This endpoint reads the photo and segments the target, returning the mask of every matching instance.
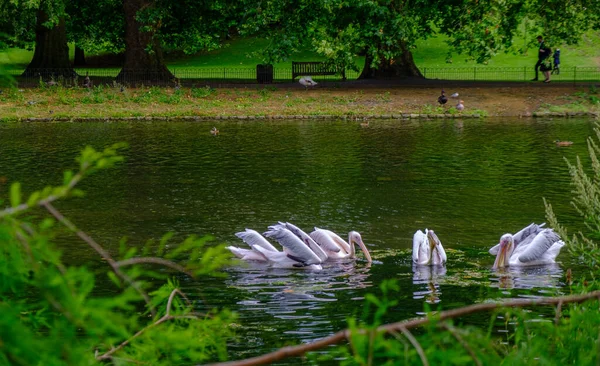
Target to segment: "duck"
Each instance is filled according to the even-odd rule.
[[[442,105],[446,104],[448,100],[449,99],[445,96],[445,92],[442,88],[441,94],[438,98],[438,103]]]
[[[465,107],[464,105],[464,101],[462,100],[461,99],[457,105],[456,104],[456,109],[459,111],[463,111]]]
[[[449,96],[453,98],[457,98],[459,97],[459,93],[457,92],[454,93]]]
[[[556,145],[559,146],[570,146],[574,143],[571,141],[563,141],[556,139],[558,140],[555,140]]]
[[[217,136],[219,134],[219,130],[215,127],[213,127],[210,131],[210,132],[213,136]]]

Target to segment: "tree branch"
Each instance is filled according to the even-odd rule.
[[[51,195],[39,201],[32,205],[25,203],[19,205],[14,207],[9,207],[1,211],[0,212],[0,218],[13,215],[20,212],[27,210],[34,206],[44,206],[53,202],[68,195],[69,192],[80,182],[83,177],[83,173],[88,167],[83,167],[81,171],[74,176],[66,187],[65,185],[63,191],[59,194]]]
[[[95,250],[112,268],[115,274],[131,286],[142,296],[149,307],[152,314],[154,317],[156,314],[156,308],[152,305],[151,300],[147,293],[143,291],[137,283],[121,270],[118,264],[105,249],[84,232],[80,230],[57,210],[50,202],[44,202],[42,205],[60,222],[72,231]]]
[[[600,300],[600,291],[595,291],[586,294],[532,299],[519,299],[493,303],[486,303],[476,304],[451,310],[440,312],[435,318],[439,321],[458,317],[474,313],[493,310],[501,308],[515,308],[533,306],[551,305],[573,303],[581,303],[595,298]],[[321,349],[325,347],[337,344],[348,338],[350,334],[350,330],[346,329],[338,332],[330,336],[311,343],[294,346],[287,346],[270,353],[255,357],[237,361],[233,361],[211,364],[214,366],[251,366],[268,364],[289,357],[295,357],[304,355],[305,353]],[[411,329],[428,324],[431,320],[429,317],[406,320],[381,326],[376,329],[378,331],[387,333]]]
[[[165,315],[155,322],[141,329],[128,339],[124,341],[116,347],[113,348],[105,353],[101,355],[96,355],[96,360],[100,361],[110,359],[112,359],[114,353],[122,349],[127,345],[133,340],[145,332],[149,329],[154,327],[164,322],[175,319],[198,319],[198,317],[194,315],[184,315],[178,316],[170,315],[172,304],[173,299],[176,294],[179,294],[187,300],[184,294],[178,289],[174,289],[171,293],[168,300],[166,311]]]
[[[190,276],[190,277],[194,277],[194,275],[182,266],[173,262],[169,260],[158,257],[135,257],[137,258],[132,258],[120,261],[116,263],[119,267],[122,267],[130,265],[141,264],[157,264],[174,269],[175,270],[186,274]]]

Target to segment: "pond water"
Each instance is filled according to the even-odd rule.
[[[190,234],[213,235],[216,242],[244,246],[234,233],[250,227],[261,232],[276,221],[289,221],[309,232],[314,226],[328,228],[345,236],[350,229],[360,231],[375,260],[370,267],[362,260],[327,266],[321,271],[273,270],[260,265],[226,267],[226,278],[180,279],[182,287],[193,296],[199,310],[225,306],[239,313],[239,339],[230,347],[233,359],[261,354],[285,344],[296,344],[321,338],[346,327],[346,318],[361,313],[366,292],[380,293],[378,286],[385,279],[398,279],[401,291],[395,295],[401,303],[388,314],[390,322],[422,315],[426,304],[435,308],[449,309],[490,299],[554,295],[569,292],[564,283],[564,270],[573,268],[575,274],[583,271],[564,249],[558,265],[492,272],[493,257],[486,252],[506,232],[515,232],[532,222],[544,222],[543,197],[550,201],[562,222],[569,226],[581,225],[570,203],[570,181],[564,157],[572,161],[578,156],[588,162],[585,139],[593,133],[594,123],[589,119],[521,119],[452,120],[371,121],[367,129],[349,121],[255,121],[91,123],[29,123],[0,125],[0,190],[5,198],[9,182],[21,181],[25,192],[62,181],[62,170],[76,167],[74,158],[85,144],[100,148],[119,141],[127,141],[126,162],[114,169],[94,175],[82,184],[87,197],[57,204],[76,224],[114,252],[122,236],[139,245],[173,230],[180,239]],[[434,229],[448,251],[449,263],[442,269],[412,269],[410,251],[414,231],[427,228]],[[98,267],[104,265],[86,245],[71,237],[61,239],[66,261]],[[489,315],[468,317],[471,324],[488,325]],[[571,147],[558,147],[552,142],[557,139],[574,141]],[[221,134],[213,137],[209,131],[216,124]],[[552,309],[539,317],[553,316]]]

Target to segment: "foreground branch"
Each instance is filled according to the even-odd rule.
[[[113,348],[105,353],[101,355],[96,355],[96,359],[99,361],[110,359],[112,359],[114,353],[122,349],[127,345],[133,340],[148,330],[164,322],[175,319],[197,319],[197,316],[193,315],[188,315],[176,316],[169,314],[171,313],[172,303],[175,296],[177,294],[181,295],[187,302],[187,297],[178,289],[174,289],[171,293],[169,297],[166,309],[165,315],[153,323],[140,330],[128,339],[124,341],[116,347]]]
[[[80,230],[57,210],[49,201],[42,204],[55,218],[78,236],[95,250],[111,267],[116,275],[135,289],[144,299],[148,305],[153,316],[155,316],[156,312],[155,308],[152,304],[151,300],[147,293],[141,289],[141,288],[137,283],[121,270],[119,265],[105,249],[92,238],[84,232]]]
[[[504,308],[516,308],[532,306],[567,304],[570,303],[581,303],[595,298],[600,300],[600,291],[595,291],[585,294],[560,297],[553,297],[533,299],[521,299],[492,303],[488,303],[476,304],[451,310],[441,312],[436,314],[435,319],[439,321],[456,318],[462,316],[474,313]],[[306,353],[324,348],[325,347],[337,344],[350,337],[350,330],[346,329],[338,332],[330,336],[311,343],[295,346],[289,346],[281,348],[276,351],[267,354],[243,360],[212,364],[214,366],[251,366],[268,364],[285,358],[302,356]],[[397,332],[401,332],[405,334],[407,330],[422,326],[432,322],[429,317],[406,320],[377,327],[377,331],[386,333]]]

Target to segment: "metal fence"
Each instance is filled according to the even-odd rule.
[[[503,68],[491,67],[484,67],[442,68],[422,68],[421,71],[425,78],[432,79],[470,81],[526,81],[531,80],[534,76],[534,69],[532,65],[531,67],[507,67]],[[560,69],[559,73],[555,73],[550,76],[553,81],[581,82],[600,81],[600,67],[565,67]],[[540,70],[540,79],[544,77]]]
[[[31,72],[27,75],[23,75],[23,70],[14,70],[10,71],[16,79],[20,86],[32,86],[57,83],[64,85],[82,85],[87,75],[94,85],[119,83],[125,85],[158,85],[173,86],[178,84],[186,86],[193,86],[205,84],[245,84],[268,83],[288,83],[292,81],[292,71],[290,67],[268,68],[269,75],[264,76],[265,69],[253,68],[225,68],[195,68],[191,69],[177,68],[168,69],[172,75],[151,71],[139,71],[122,73],[123,69],[115,68],[77,68],[73,71],[69,69],[42,69]],[[519,82],[531,80],[534,75],[533,67],[508,67],[504,68],[484,67],[435,68],[425,67],[420,69],[426,79],[457,81],[512,81]],[[600,81],[600,67],[566,67],[560,69],[560,73],[552,75],[552,81],[577,82],[589,82]],[[341,75],[313,76],[316,81],[336,81],[343,82]],[[347,80],[354,80],[358,78],[359,72],[349,70],[345,72]]]

